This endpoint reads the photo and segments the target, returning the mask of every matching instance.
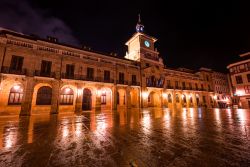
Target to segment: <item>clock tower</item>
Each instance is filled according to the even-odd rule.
[[[139,14],[138,24],[137,22],[136,28],[136,32],[126,43],[126,44],[128,47],[128,51],[126,54],[125,58],[128,59],[140,62],[146,64],[159,64],[159,63],[163,65],[162,59],[160,58],[159,57],[159,52],[155,49],[154,45],[157,40],[156,38],[150,36],[145,34],[144,31],[144,26],[142,23]]]

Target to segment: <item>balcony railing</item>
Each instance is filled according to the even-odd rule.
[[[27,73],[27,69],[22,69],[18,70],[10,68],[11,67],[4,66],[1,68],[1,72],[4,73],[11,74],[22,75],[26,75]]]
[[[35,70],[34,75],[34,76],[47,77],[51,78],[55,78],[56,74],[55,76],[55,72],[51,72],[47,73],[49,72],[44,72],[37,70]]]
[[[167,84],[166,89],[173,89],[173,86],[168,85]]]
[[[140,86],[140,82],[132,81],[130,84],[130,85],[135,86]]]
[[[122,80],[117,80],[116,83],[119,84],[128,85],[128,81]]]
[[[147,87],[154,87],[159,88],[163,88],[163,85],[151,84],[147,84]]]

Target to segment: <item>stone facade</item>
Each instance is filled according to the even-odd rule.
[[[240,56],[242,60],[235,63],[233,63],[227,66],[228,70],[229,68],[231,82],[232,86],[233,102],[234,107],[236,107],[248,109],[250,108],[250,52],[246,53],[241,55]]]
[[[0,31],[0,66],[1,70],[0,77],[0,115],[14,115],[49,114],[53,114],[69,112],[80,112],[84,110],[101,110],[123,108],[156,107],[218,107],[217,101],[213,98],[218,94],[214,92],[213,71],[208,69],[201,69],[198,71],[193,71],[185,68],[173,69],[166,67],[163,63],[163,61],[154,45],[156,39],[141,32],[135,33],[127,43],[128,51],[124,59],[113,54],[112,55],[99,53],[88,48],[78,48],[61,44],[54,38],[43,39],[6,30]]]

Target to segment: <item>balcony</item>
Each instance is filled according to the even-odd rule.
[[[174,89],[173,86],[168,85],[167,84],[166,89]]]
[[[47,73],[37,70],[35,70],[34,75],[35,76],[44,77],[55,78],[56,74],[55,76],[55,72],[48,72],[50,73],[46,72]]]
[[[135,86],[140,86],[140,82],[132,81],[130,84],[130,85]]]
[[[119,84],[128,85],[128,81],[121,80],[117,80],[116,83]]]
[[[147,84],[147,87],[154,87],[159,88],[163,88],[163,85],[151,84]]]
[[[11,74],[22,75],[26,75],[27,73],[27,69],[22,69],[18,70],[10,68],[11,67],[4,66],[1,68],[1,72],[4,73]]]

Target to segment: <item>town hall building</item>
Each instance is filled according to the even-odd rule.
[[[144,27],[140,20],[139,20],[136,26],[136,32],[126,43],[128,50],[124,57],[120,57],[114,54],[105,54],[91,50],[90,48],[80,48],[59,43],[58,39],[51,37],[44,39],[32,35],[28,35],[8,30],[0,30],[0,115],[22,115],[49,114],[70,112],[74,113],[95,110],[115,110],[121,108],[129,109],[134,108],[156,107],[177,108],[193,108],[204,107],[208,108],[227,107],[231,104],[230,92],[226,74],[216,72],[210,69],[205,68],[201,68],[197,71],[184,68],[173,69],[164,64],[163,60],[155,46],[157,39],[144,33]],[[223,91],[217,91],[215,90],[223,85]],[[223,82],[214,82],[217,81],[223,80]]]

